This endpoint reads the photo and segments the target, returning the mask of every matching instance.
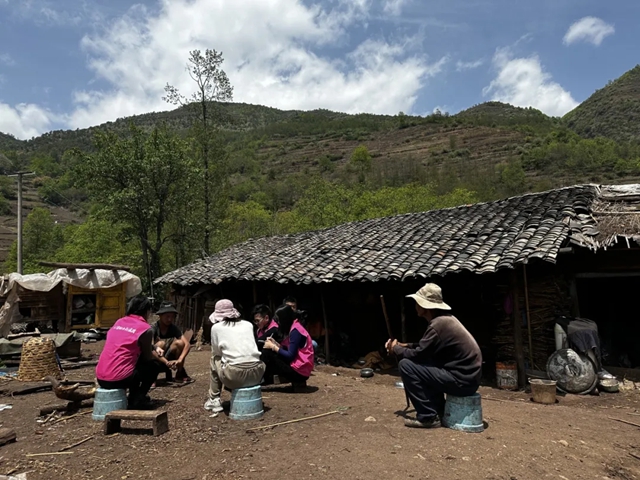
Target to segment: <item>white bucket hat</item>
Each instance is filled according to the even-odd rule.
[[[450,306],[443,302],[442,292],[441,289],[438,285],[431,283],[427,283],[417,292],[415,294],[407,295],[407,297],[413,298],[422,308],[427,309],[452,310]]]

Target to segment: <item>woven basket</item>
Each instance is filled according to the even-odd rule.
[[[53,376],[54,378],[61,379],[62,373],[57,361],[55,343],[50,339],[41,337],[39,338],[32,338],[23,344],[18,373],[18,380],[23,381],[41,381],[48,376]]]

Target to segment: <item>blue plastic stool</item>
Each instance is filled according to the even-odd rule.
[[[452,429],[467,432],[478,433],[484,431],[483,417],[482,413],[481,398],[480,393],[474,393],[473,395],[464,397],[458,397],[450,395],[446,396],[445,410],[442,422],[443,426]]]
[[[94,403],[92,416],[92,420],[103,421],[106,414],[112,411],[119,410],[123,410],[127,409],[127,400],[126,391],[123,389],[106,389],[98,388],[95,393],[94,398]]]
[[[261,385],[255,386],[236,389],[232,391],[230,403],[230,410],[229,417],[234,420],[251,420],[261,418],[264,414],[261,390]]]

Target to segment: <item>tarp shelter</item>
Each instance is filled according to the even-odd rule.
[[[59,330],[69,331],[73,329],[99,327],[103,328],[110,327],[124,312],[126,299],[140,293],[142,289],[139,277],[125,270],[80,268],[60,268],[46,274],[42,273],[26,275],[15,273],[3,278],[0,283],[0,296],[6,300],[0,310],[0,336],[5,336],[9,333],[12,323],[31,320],[57,320]],[[26,303],[30,303],[28,312],[23,309]]]

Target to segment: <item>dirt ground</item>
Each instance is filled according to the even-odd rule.
[[[124,422],[123,433],[106,437],[102,432],[102,422],[94,422],[89,415],[80,415],[64,421],[37,423],[40,406],[59,402],[51,392],[0,398],[0,402],[13,404],[13,409],[0,411],[0,424],[17,430],[17,442],[0,447],[0,475],[27,473],[27,479],[169,479],[296,479],[308,477],[358,479],[491,479],[498,480],[549,479],[640,479],[640,427],[613,421],[612,417],[640,424],[640,395],[638,391],[597,396],[567,396],[551,407],[532,403],[526,393],[501,391],[482,386],[483,410],[488,428],[480,434],[463,433],[443,428],[432,430],[406,429],[399,414],[405,406],[404,392],[393,385],[399,379],[391,375],[378,375],[370,379],[359,379],[359,371],[320,366],[310,379],[308,393],[293,393],[282,385],[263,392],[266,413],[261,420],[244,422],[231,421],[225,413],[213,418],[202,407],[208,387],[209,349],[190,353],[186,367],[196,382],[180,388],[168,386],[156,388],[150,393],[160,409],[168,410],[170,431],[157,438]],[[247,429],[336,410],[341,412],[312,420],[255,431]],[[90,440],[69,450],[72,454],[27,457],[34,453],[53,452],[91,436]],[[93,367],[69,371],[68,379],[93,379]],[[98,354],[101,344],[82,345],[84,354]],[[25,386],[14,380],[7,389]]]

